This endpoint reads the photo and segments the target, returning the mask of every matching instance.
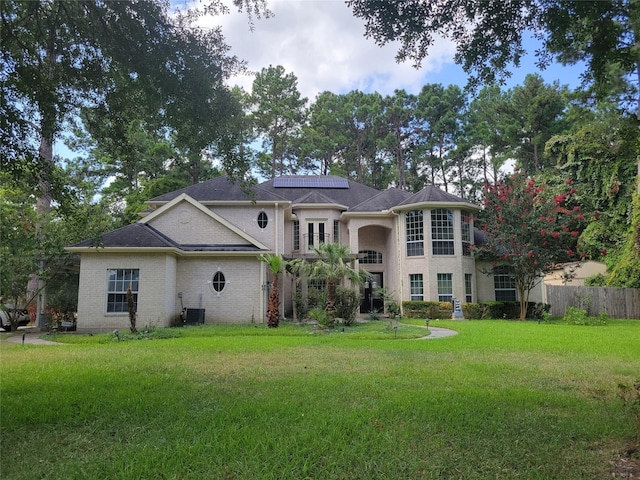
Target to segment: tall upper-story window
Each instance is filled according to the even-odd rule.
[[[293,223],[293,250],[296,251],[300,250],[300,225],[298,220],[294,220]]]
[[[464,256],[471,256],[471,251],[470,247],[471,245],[471,213],[463,211],[461,214],[461,225],[462,247],[462,251]]]
[[[340,221],[338,220],[334,220],[333,223],[333,243],[340,243]]]
[[[454,232],[453,211],[446,209],[436,209],[431,211],[432,245],[433,255],[454,255]]]
[[[308,222],[307,227],[307,244],[309,249],[311,250],[321,244],[326,242],[327,240],[325,236],[325,223],[321,221],[319,222]]]
[[[424,255],[424,235],[423,212],[422,210],[407,211],[405,215],[406,233],[406,240],[407,256],[420,256]]]

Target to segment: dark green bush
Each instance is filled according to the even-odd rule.
[[[336,310],[335,314],[337,318],[342,318],[344,325],[351,325],[354,321],[356,317],[356,314],[360,306],[361,299],[360,295],[356,290],[338,286],[336,290],[336,305],[335,303]]]
[[[494,301],[490,302],[466,303],[462,305],[464,317],[467,319],[518,319],[520,314],[520,306],[519,302],[501,302]],[[442,319],[450,319],[452,316],[452,311],[451,304],[447,302],[403,301],[403,308],[405,317],[419,318]],[[527,310],[527,318],[537,319],[542,318],[543,313],[550,311],[550,305],[542,303],[529,302]]]
[[[452,316],[452,305],[448,302],[416,301],[402,301],[403,309],[405,317],[418,318],[441,319],[450,319]]]

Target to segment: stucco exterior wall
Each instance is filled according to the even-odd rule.
[[[180,258],[177,267],[176,289],[183,294],[182,300],[186,308],[205,308],[205,323],[236,323],[263,322],[266,307],[264,294],[262,288],[264,270],[260,261],[255,257],[222,257]],[[218,271],[222,272],[226,281],[224,289],[220,292],[216,292],[212,285],[213,276]]]
[[[164,254],[112,254],[104,252],[83,253],[81,257],[77,329],[81,331],[110,331],[116,329],[127,331],[130,325],[128,313],[106,313],[107,291],[107,269],[139,269],[139,283],[137,321],[138,328],[148,325],[162,327],[168,326],[173,315],[178,314],[179,310],[175,304],[175,294],[169,294],[175,280],[175,258]]]

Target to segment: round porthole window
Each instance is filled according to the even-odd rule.
[[[267,214],[263,211],[261,211],[258,216],[257,220],[258,226],[262,229],[266,228],[268,223],[268,219]]]
[[[224,288],[226,283],[224,274],[219,271],[214,274],[212,282],[212,286],[215,292],[221,292]]]

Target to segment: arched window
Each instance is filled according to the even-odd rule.
[[[364,250],[359,252],[360,257],[359,262],[361,264],[383,264],[382,257],[382,253],[376,251],[368,250]]]
[[[268,223],[268,219],[267,214],[263,211],[261,211],[258,216],[257,221],[258,225],[261,229],[265,229],[267,227]]]
[[[212,282],[212,286],[215,292],[219,293],[224,289],[226,282],[224,274],[220,271],[218,271],[214,274]]]

